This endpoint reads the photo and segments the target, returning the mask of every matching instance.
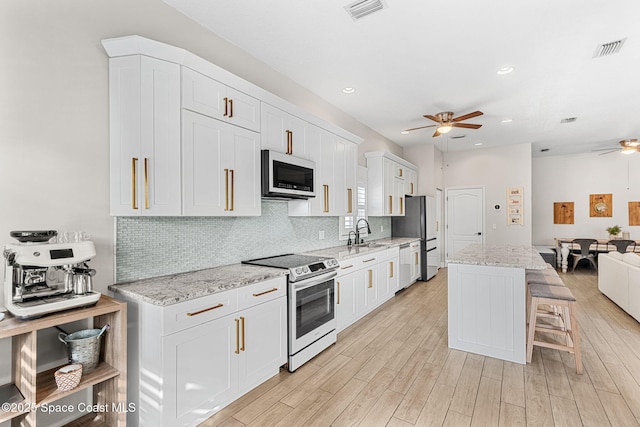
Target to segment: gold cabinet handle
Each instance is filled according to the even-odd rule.
[[[234,319],[234,320],[236,324],[236,345],[235,354],[239,354],[240,348],[239,349],[240,336],[239,319]]]
[[[403,175],[403,170],[401,167],[399,170],[399,176],[402,177]]]
[[[399,198],[400,206],[400,214],[403,214],[404,213],[403,208],[403,197],[401,197]]]
[[[190,317],[204,313],[215,309],[223,307],[223,304],[221,303],[214,306],[210,307],[194,312],[189,312],[185,314]]]
[[[132,172],[132,209],[136,210],[138,209],[137,200],[137,173],[136,175],[138,158],[133,157],[135,158],[132,158],[132,166],[131,164]]]
[[[368,288],[372,288],[373,286],[373,270],[369,269],[368,272],[369,279],[369,283]]]
[[[392,260],[390,263],[390,276],[388,277],[393,278],[394,276],[394,264]]]
[[[329,185],[324,184],[323,186],[324,190],[324,207],[323,212],[328,213],[329,211]]]
[[[278,288],[274,288],[272,289],[258,293],[251,294],[255,297],[261,296],[269,293],[274,292],[278,290]]]
[[[393,212],[393,196],[391,195],[387,197],[389,197],[389,214],[392,214]]]
[[[145,157],[144,162],[144,181],[145,203],[145,209],[149,209],[149,193],[148,172],[148,167],[149,159]]]
[[[418,254],[416,251],[415,256],[415,264],[417,267],[418,263],[418,259],[419,261]]]
[[[229,209],[229,190],[228,192],[229,184],[229,169],[224,168],[225,178],[225,209],[223,210],[228,211]]]
[[[235,206],[234,202],[235,196],[235,189],[234,174],[234,170],[232,169],[230,169],[231,179],[231,206],[230,210],[233,211],[234,211]]]
[[[233,99],[230,99],[228,100],[229,104],[229,118],[233,118]]]
[[[241,328],[242,344],[240,348],[241,351],[245,351],[246,350],[245,343],[245,319],[244,317],[240,317],[241,323]]]
[[[340,289],[341,285],[340,281],[337,281],[337,304],[340,304]]]
[[[439,221],[436,221],[436,232],[440,231],[439,230]]]
[[[229,99],[226,97],[224,98],[223,98],[225,105],[224,109],[224,113],[223,116],[227,117],[229,113],[228,104]]]
[[[353,265],[347,265],[349,266],[345,266],[341,267],[341,269],[345,269],[352,268],[355,266]]]
[[[367,263],[373,261],[377,260],[375,259],[377,258],[370,258],[372,259],[364,260],[363,263]]]
[[[286,130],[287,142],[287,150],[286,154],[293,154],[293,148],[292,146],[293,142],[292,131],[290,130]]]
[[[411,189],[410,194],[412,194],[413,196],[414,192],[414,184],[412,181],[410,184],[411,188],[410,186]]]
[[[347,188],[347,209],[347,213],[352,213],[352,190],[351,188]]]

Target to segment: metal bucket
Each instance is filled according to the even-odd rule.
[[[70,363],[79,363],[83,365],[83,371],[86,373],[95,369],[98,365],[101,346],[101,336],[109,329],[109,325],[105,325],[102,329],[94,329],[82,330],[68,335],[63,332],[58,333],[58,339],[65,344],[67,348],[67,352]]]

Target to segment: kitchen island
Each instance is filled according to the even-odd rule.
[[[448,346],[453,348],[522,364],[526,364],[526,292],[525,269],[546,269],[546,264],[536,249],[530,246],[492,245],[473,244],[463,249],[447,259],[448,267]]]

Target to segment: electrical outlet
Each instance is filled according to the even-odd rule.
[[[320,230],[319,233],[319,239],[321,240],[325,239],[325,232],[324,230]]]
[[[380,227],[380,231],[383,232],[384,231],[384,227],[382,224]]]

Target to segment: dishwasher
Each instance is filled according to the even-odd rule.
[[[407,287],[411,284],[411,265],[412,261],[411,256],[411,251],[410,244],[409,243],[400,245],[399,250],[400,248],[399,259],[400,257],[399,284],[399,288],[403,289]]]

